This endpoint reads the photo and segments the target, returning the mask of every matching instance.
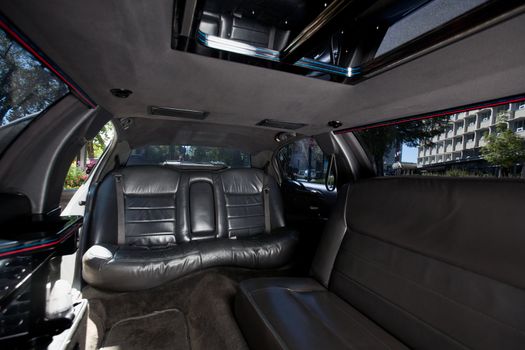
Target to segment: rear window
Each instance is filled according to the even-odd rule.
[[[493,177],[525,177],[525,102],[521,101],[445,115],[438,118],[424,119],[398,123],[392,125],[366,128],[354,132],[366,150],[374,165],[379,176],[404,175],[472,176]]]
[[[0,30],[0,119],[0,153],[14,139],[33,118],[69,92],[68,87],[21,46],[7,35],[5,31]]]
[[[189,145],[149,145],[141,147],[134,148],[128,160],[127,165],[163,165],[186,166],[192,166],[213,167],[222,168],[226,167],[231,168],[247,168],[251,167],[250,155],[239,150],[217,147],[213,147]]]

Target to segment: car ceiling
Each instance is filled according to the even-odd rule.
[[[120,0],[97,0],[83,1],[55,0],[45,1],[28,0],[24,1],[1,1],[1,11],[89,95],[94,101],[117,117],[146,117],[150,105],[207,111],[209,115],[205,122],[211,123],[254,127],[257,122],[267,118],[309,124],[297,132],[314,135],[330,130],[327,121],[340,120],[345,128],[465,105],[487,100],[524,93],[525,69],[525,15],[518,16],[355,85],[344,85],[273,70],[176,51],[170,48],[173,2],[168,0],[144,1]],[[115,98],[109,91],[114,88],[130,89],[134,93],[127,99]],[[206,124],[195,122],[196,127],[205,128]]]
[[[174,121],[166,117],[140,117],[136,118],[125,118],[131,121],[125,124],[126,128],[122,127],[120,122],[116,123],[119,133],[119,137],[127,141],[132,149],[149,144],[160,145],[180,144],[185,145],[196,145],[221,147],[240,150],[253,154],[255,154],[261,151],[273,149],[280,144],[274,140],[276,132],[265,128],[255,128],[233,125],[228,125],[212,123],[203,124],[198,122],[178,120]]]

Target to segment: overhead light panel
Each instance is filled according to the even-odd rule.
[[[149,106],[149,113],[152,115],[164,116],[180,118],[199,120],[205,120],[209,114],[209,112],[193,110],[168,107],[167,107]]]
[[[299,129],[307,125],[308,124],[281,121],[270,119],[264,119],[256,124],[257,126],[261,126],[274,128],[283,129],[294,130]]]

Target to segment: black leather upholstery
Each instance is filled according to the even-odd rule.
[[[122,188],[124,195],[124,210],[125,222],[126,244],[140,246],[163,246],[172,245],[178,242],[176,238],[176,228],[183,209],[182,198],[178,195],[179,185],[181,181],[181,175],[177,172],[167,168],[148,166],[123,168],[118,173],[122,175]],[[116,186],[114,177],[111,173],[102,182],[97,192],[90,236],[93,244],[101,243],[112,244],[117,244],[117,226],[118,212],[116,196]]]
[[[313,280],[308,280],[308,287],[297,290],[297,281],[293,279],[268,280],[243,282],[236,303],[236,313],[241,327],[251,347],[258,349],[261,343],[276,348],[296,349],[393,348],[403,346],[425,349],[523,349],[525,342],[525,281],[522,274],[525,263],[525,237],[521,228],[525,194],[525,182],[476,179],[422,178],[388,178],[372,179],[349,185],[347,191],[342,192],[334,214],[325,232],[312,269]],[[354,322],[344,319],[330,310],[346,310],[345,306],[360,313],[344,311]],[[383,332],[392,335],[399,343],[391,343],[383,337]],[[383,344],[374,344],[369,339],[372,335]],[[380,330],[369,326],[372,321]],[[360,332],[363,327],[369,332]]]
[[[197,171],[181,173],[171,168],[151,166],[137,166],[120,169],[117,174],[121,177],[123,202],[120,214],[117,199],[118,192],[114,174],[109,174],[100,185],[95,201],[91,247],[83,256],[83,277],[89,283],[100,288],[123,291],[150,288],[203,268],[215,266],[237,266],[253,268],[268,268],[282,266],[290,260],[297,240],[296,233],[285,228],[279,189],[274,179],[256,169],[235,169],[218,172],[203,172]],[[263,186],[270,188],[270,217],[272,232],[265,234],[265,224]],[[118,215],[123,215],[125,243],[118,245]]]
[[[244,333],[248,340],[251,349],[408,349],[405,346],[335,294],[330,292],[315,280],[307,278],[262,278],[245,281],[241,285],[241,289],[235,305],[237,315],[241,315],[240,324]]]

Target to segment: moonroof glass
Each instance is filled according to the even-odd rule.
[[[176,1],[172,31],[172,48],[234,62],[238,62],[330,81],[352,84],[380,73],[386,66],[390,69],[399,64],[403,64],[406,57],[416,57],[424,52],[426,48],[438,46],[451,38],[458,40],[463,36],[482,29],[482,25],[517,7],[517,2],[498,0],[405,0],[401,1],[383,0],[334,0],[330,1],[300,0],[265,0],[257,1],[231,0]],[[452,23],[462,14],[461,23]]]
[[[376,57],[388,52],[427,32],[440,26],[453,19],[488,1],[486,0],[434,0],[403,18],[389,27],[382,42],[377,51]]]

